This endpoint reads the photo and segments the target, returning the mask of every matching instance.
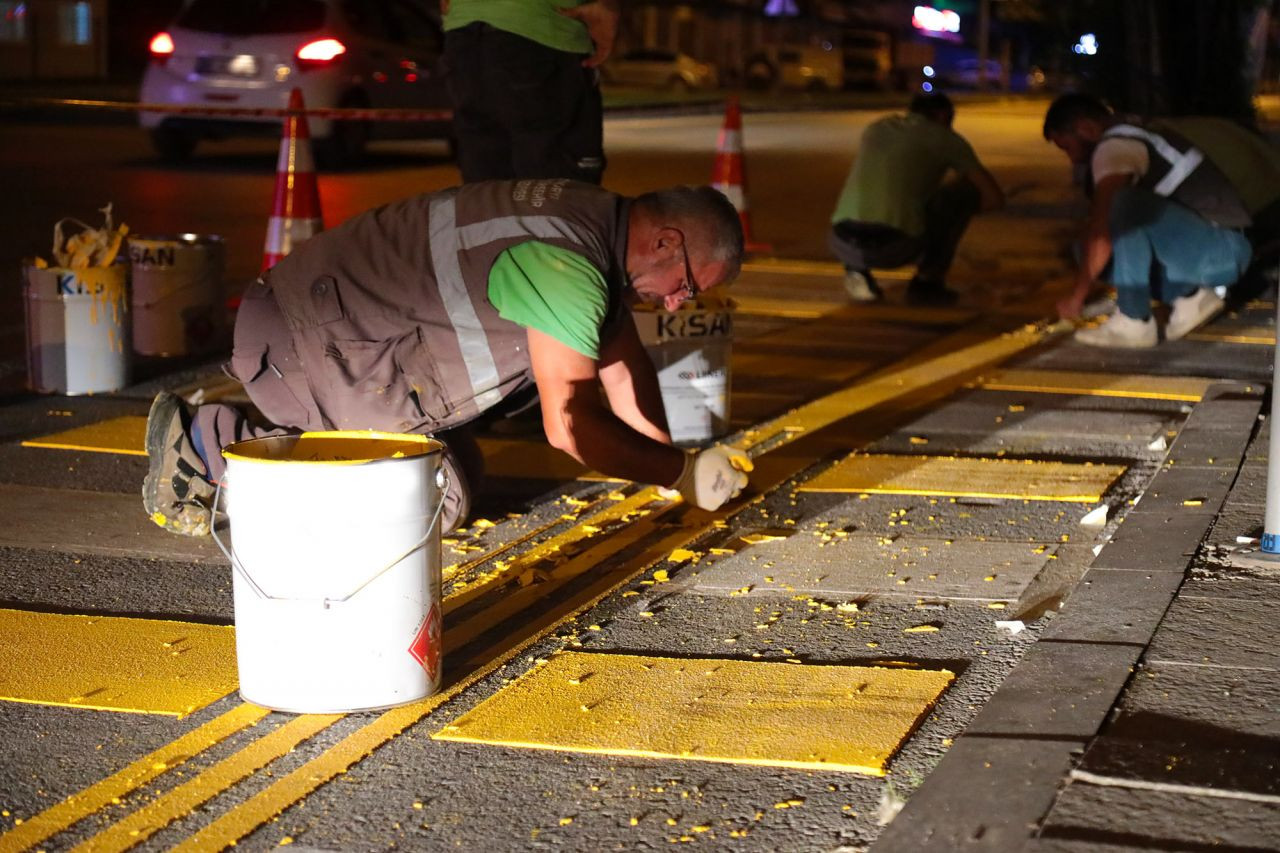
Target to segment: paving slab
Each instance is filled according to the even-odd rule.
[[[889,824],[871,848],[872,853],[952,853],[959,850],[998,853],[1022,849],[1031,828],[1050,810],[1062,778],[1066,775],[1085,741],[975,737],[967,734],[955,743],[944,760],[910,799],[911,820],[899,819]]]
[[[1150,640],[1175,594],[1184,581],[1184,572],[1148,572],[1102,569],[1090,569],[1071,593],[1059,615],[1052,620],[1042,636],[1045,640],[1144,645]]]
[[[1220,383],[1212,386],[1205,398],[1196,405],[1185,423],[1184,430],[1208,429],[1228,432],[1249,439],[1257,425],[1262,402],[1260,387]]]
[[[0,529],[0,545],[74,553],[100,554],[226,564],[227,560],[210,537],[189,537],[172,534],[154,524],[142,511],[140,498],[134,495],[93,492],[76,492],[31,486],[0,485],[0,516],[7,521]]]
[[[1202,507],[1190,507],[1172,513],[1144,512],[1140,503],[1138,508],[1128,513],[1108,544],[1103,549],[1093,563],[1094,567],[1148,572],[1153,571],[1182,571],[1192,559],[1215,519],[1214,512],[1204,512]]]
[[[1147,661],[1221,667],[1237,667],[1246,669],[1280,671],[1280,646],[1275,641],[1275,603],[1271,601],[1254,601],[1180,596],[1169,610],[1147,653]]]
[[[1124,470],[1124,466],[1004,459],[854,453],[799,486],[799,491],[832,491],[1066,501],[1097,502]]]
[[[0,632],[7,640],[0,652],[0,700],[101,710],[185,716],[225,696],[238,686],[233,627],[164,620],[59,614],[0,608]]]
[[[973,735],[1087,739],[1097,732],[1116,698],[1129,678],[1141,652],[1138,646],[1080,642],[1042,641],[1032,648],[980,712],[968,731]]]
[[[1127,844],[1146,850],[1188,851],[1221,850],[1239,853],[1280,849],[1280,803],[1251,801],[1219,796],[1199,796],[1192,792],[1156,791],[1090,784],[1074,781],[1060,794],[1039,836],[1045,840],[1066,840],[1096,844]]]
[[[1072,371],[1085,362],[1092,370],[1116,375],[1157,373],[1168,377],[1207,376],[1216,377],[1216,381],[1227,380],[1261,383],[1269,382],[1273,359],[1273,353],[1264,346],[1239,345],[1230,343],[1180,340],[1161,344],[1159,362],[1155,363],[1147,350],[1105,349],[1064,341],[1062,345],[1040,351],[1017,366],[1021,368],[1051,369]]]
[[[1006,437],[1072,439],[1093,438],[1117,442],[1150,442],[1176,422],[1171,418],[1154,416],[1144,413],[1069,410],[1045,405],[1039,400],[1030,399],[1025,403],[1008,404],[994,400],[986,402],[979,399],[970,398],[951,402],[902,427],[900,432],[915,434],[944,433],[1000,434]]]
[[[1144,781],[1280,797],[1280,759],[1273,740],[1233,736],[1225,730],[1218,730],[1218,738],[1200,739],[1206,730],[1189,727],[1153,734],[1151,728],[1145,727],[1133,737],[1103,735],[1093,740],[1078,769],[1091,774],[1117,780]],[[1160,719],[1148,719],[1147,724],[1159,725]]]
[[[888,760],[955,676],[946,671],[817,665],[568,652],[560,652],[433,734],[436,739],[605,754],[848,771],[882,776]]]
[[[856,535],[841,537],[821,529],[804,529],[781,540],[760,542],[702,569],[690,587],[696,592],[770,597],[804,595],[848,599],[853,597],[883,595],[930,599],[954,599],[1014,603],[1051,557],[1056,545],[1049,543],[1020,543],[933,539],[922,537],[887,538]]]
[[[1236,471],[1230,467],[1214,468],[1190,468],[1179,466],[1160,470],[1159,474],[1142,494],[1136,506],[1144,512],[1174,515],[1184,510],[1216,511],[1225,500],[1236,479]]]
[[[1273,760],[1280,763],[1280,713],[1280,672],[1273,670],[1247,670],[1218,667],[1186,666],[1150,661],[1134,676],[1107,731],[1109,736],[1183,741],[1203,747],[1252,744],[1257,748],[1270,752]]]
[[[1248,433],[1211,429],[1185,428],[1180,431],[1167,456],[1168,466],[1227,467],[1234,471],[1238,469],[1240,461],[1249,440]]]

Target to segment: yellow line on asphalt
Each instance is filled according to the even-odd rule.
[[[341,718],[340,714],[310,714],[295,717],[272,732],[254,741],[202,773],[166,793],[72,849],[83,853],[126,850],[140,843],[175,820],[189,814],[199,805],[283,755]]]
[[[1010,369],[998,371],[979,380],[977,384],[987,390],[1015,391],[1162,400],[1198,402],[1207,388],[1217,380],[1206,378],[1127,374],[1116,374],[1030,369]]]
[[[22,441],[21,446],[146,456],[145,444],[146,416],[122,416],[40,437]]]
[[[1274,346],[1276,342],[1275,327],[1208,327],[1190,333],[1186,337],[1191,340]]]
[[[311,792],[447,700],[508,661],[573,614],[564,614],[539,626],[532,635],[501,652],[450,689],[418,705],[391,711],[230,811],[190,839],[179,849],[208,849],[226,846]],[[952,352],[902,370],[888,372],[799,408],[743,435],[738,444],[763,453],[862,410],[934,384],[958,377],[1037,343],[1046,333],[1028,328]],[[577,527],[537,547],[534,559],[522,554],[519,571],[501,571],[460,589],[450,600],[464,603],[517,578],[541,560],[588,554],[593,562],[598,555],[583,548],[581,543],[610,528],[633,521],[639,515],[646,515],[649,527],[680,502],[651,506],[662,499],[649,487],[585,519]],[[243,769],[241,761],[232,773],[219,769],[238,758],[234,757],[189,781],[181,788],[205,794],[200,802],[212,797],[257,768]],[[573,611],[580,614],[644,570],[642,568],[617,581]],[[691,518],[702,524],[719,516],[697,512]],[[693,539],[699,532],[681,529],[680,534]]]
[[[65,830],[88,816],[105,808],[139,787],[237,732],[256,723],[269,713],[267,709],[245,704],[241,704],[130,764],[123,769],[24,821],[0,837],[0,851],[15,851],[27,849]]]

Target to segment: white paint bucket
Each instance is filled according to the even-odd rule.
[[[81,269],[24,267],[24,285],[28,375],[29,386],[37,392],[73,395],[120,390],[128,384],[129,362],[128,352],[129,312],[127,293],[127,265],[118,263],[109,266]]]
[[[674,312],[637,310],[634,315],[640,337],[656,368],[672,439],[676,444],[698,444],[726,434],[729,430],[732,330],[732,314],[726,310],[706,310],[691,302]]]
[[[441,673],[441,551],[438,519],[445,489],[441,442],[423,436],[354,431],[309,433],[247,440],[225,448],[225,494],[230,527],[236,642],[241,696],[247,701],[277,710],[301,713],[335,713],[385,708],[419,700],[438,690]]]
[[[133,312],[133,347],[135,352],[146,355],[178,356],[204,352],[218,343],[225,262],[225,248],[222,238],[214,235],[179,234],[171,236],[140,236],[127,239],[131,266],[131,296]]]

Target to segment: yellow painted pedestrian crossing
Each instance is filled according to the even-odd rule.
[[[53,614],[0,608],[0,636],[5,637],[0,653],[0,700],[114,711],[185,716],[232,692],[237,686],[233,629],[229,627],[162,620],[101,616]]]
[[[1085,463],[1050,462],[996,458],[971,458],[901,455],[877,455],[854,453],[800,486],[799,491],[995,498],[1052,501],[1096,502],[1125,470],[1125,466]]]
[[[1091,396],[1120,397],[1198,402],[1214,380],[1209,378],[1111,373],[1097,373],[1028,369],[1009,369],[994,372],[980,380],[978,386],[988,390],[1017,391]]]
[[[145,456],[146,416],[122,416],[22,441],[21,446]]]
[[[560,652],[433,735],[437,739],[626,756],[687,759],[794,768],[838,770],[882,776],[889,759],[955,677],[947,671],[709,659],[684,659],[616,654]]]

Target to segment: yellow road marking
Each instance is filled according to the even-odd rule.
[[[584,480],[591,481],[620,481],[588,469],[565,453],[550,446],[544,439],[526,440],[481,437],[476,439],[484,458],[485,474],[497,477],[543,479],[562,481]]]
[[[145,442],[146,416],[123,416],[32,439],[21,441],[22,446],[101,452],[146,456]]]
[[[1081,502],[1096,502],[1125,470],[1125,466],[983,458],[963,458],[899,455],[871,455],[855,453],[800,486],[799,491],[956,496]]]
[[[850,303],[843,301],[808,300],[802,299],[783,299],[746,295],[734,295],[733,300],[733,314],[763,316],[793,319],[816,319],[845,307]]]
[[[312,792],[412,722],[403,722],[415,707],[424,716],[436,706],[508,662],[558,626],[563,619],[587,610],[647,569],[641,568],[607,584],[598,594],[593,593],[570,613],[559,607],[539,617],[533,632],[511,646],[506,640],[499,641],[491,659],[470,673],[463,682],[423,704],[390,712],[227,813],[199,833],[199,844],[184,843],[182,849],[222,848],[233,843],[266,820]],[[771,440],[773,445],[759,452],[768,452],[808,431],[817,430],[855,412],[963,375],[1039,342],[1045,333],[1028,328],[951,352],[900,370],[887,372],[796,410],[744,435],[739,444],[747,448]],[[643,508],[651,525],[678,503],[656,508],[646,507],[658,496],[655,490],[647,489],[618,504],[631,503],[624,511],[615,506],[583,520],[575,531],[558,538],[573,552],[605,526],[600,520],[626,522]],[[683,535],[690,541],[700,533],[696,528],[718,516],[686,508],[689,515]],[[476,595],[500,587],[518,575],[499,573],[474,591]],[[865,406],[858,402],[865,394]],[[446,644],[452,632],[446,631]]]
[[[229,736],[257,722],[269,713],[267,709],[245,704],[241,704],[132,763],[125,768],[36,815],[0,836],[0,850],[21,850],[32,846],[68,828],[88,816],[106,807],[152,779],[179,765]]]
[[[1124,374],[1111,374],[1029,369],[1012,369],[999,371],[978,381],[979,386],[988,390],[999,390],[1167,400],[1196,402],[1201,399],[1205,391],[1215,380],[1207,378]]]
[[[1276,342],[1275,327],[1215,327],[1211,326],[1189,333],[1186,337],[1191,340],[1210,341],[1273,346]]]
[[[0,657],[0,700],[93,709],[184,716],[237,689],[233,628],[229,627],[150,619],[56,614],[0,609],[0,634],[6,638]]]
[[[560,652],[431,736],[435,739],[616,755],[687,759],[807,769],[843,770],[883,776],[886,763],[955,676],[951,672],[835,665],[807,665],[727,659],[681,659],[615,654]]]
[[[767,444],[771,449],[828,426],[852,415],[937,383],[949,381],[990,364],[997,363],[1041,341],[1049,331],[1032,327],[1025,327],[904,368],[880,373],[811,402],[744,432],[732,445],[744,450]]]
[[[141,842],[174,820],[190,813],[197,807],[331,725],[343,716],[338,714],[297,716],[186,782],[150,801],[146,805],[74,848],[74,850],[97,853],[126,850]]]

